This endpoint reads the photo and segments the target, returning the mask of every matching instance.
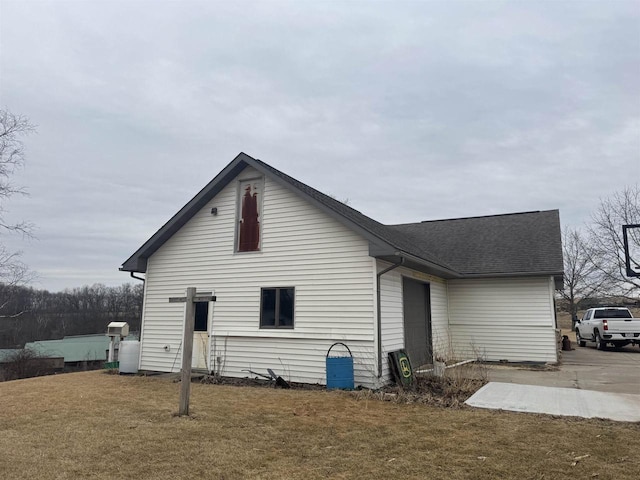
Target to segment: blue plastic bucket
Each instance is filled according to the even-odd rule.
[[[332,344],[327,353],[326,360],[326,381],[327,389],[345,389],[350,390],[354,388],[354,380],[353,357],[351,352],[347,345],[340,342]],[[337,345],[342,345],[349,351],[349,356],[330,356],[331,349]]]

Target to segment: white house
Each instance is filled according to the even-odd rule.
[[[247,369],[264,373],[268,367],[292,381],[325,384],[325,354],[333,342],[344,342],[353,351],[355,382],[372,388],[390,381],[387,353],[405,347],[414,366],[431,363],[434,355],[460,358],[479,357],[492,361],[557,362],[554,291],[562,282],[563,269],[559,215],[557,210],[436,221],[386,226],[242,152],[123,264],[120,270],[145,274],[140,369],[175,373],[180,368],[185,303],[169,303],[168,298],[183,296],[187,287],[196,287],[198,292],[213,292],[217,301],[196,304],[193,367],[234,377],[248,377]]]

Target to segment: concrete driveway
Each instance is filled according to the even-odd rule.
[[[475,407],[586,417],[598,417],[624,421],[640,421],[640,348],[636,346],[628,346],[618,350],[599,351],[589,342],[586,347],[580,347],[575,344],[575,336],[571,333],[565,333],[571,338],[573,351],[563,351],[560,366],[539,366],[488,365],[488,377],[490,382],[465,402]]]
[[[497,365],[488,366],[488,376],[490,381],[506,383],[510,383],[569,388],[615,393],[640,394],[640,346],[627,346],[618,351],[611,349],[599,352],[591,342],[585,347],[576,346],[574,333],[564,333],[571,337],[573,351],[563,351],[560,365],[545,367]]]

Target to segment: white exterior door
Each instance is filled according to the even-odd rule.
[[[192,362],[192,368],[196,369],[209,370],[208,366],[209,328],[210,319],[209,304],[208,302],[196,302],[195,317]]]

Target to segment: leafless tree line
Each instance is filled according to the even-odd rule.
[[[559,292],[561,297],[568,302],[570,314],[575,315],[585,302],[591,301],[595,298],[614,298],[635,302],[640,301],[640,278],[627,276],[622,231],[622,225],[640,224],[640,187],[636,185],[627,187],[607,198],[601,200],[600,205],[591,217],[591,222],[583,230],[567,228],[563,231],[563,247],[565,278],[563,291]],[[628,230],[631,254],[637,256],[640,252],[640,229]],[[640,258],[635,258],[636,265]]]
[[[126,283],[116,287],[110,287],[100,284],[65,290],[61,292],[51,292],[23,286],[0,284],[0,348],[13,348],[23,346],[25,342],[61,338],[67,335],[76,335],[102,333],[106,332],[107,326],[111,321],[127,321],[132,331],[139,331],[142,311],[143,283],[133,284]]]

